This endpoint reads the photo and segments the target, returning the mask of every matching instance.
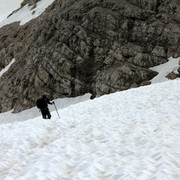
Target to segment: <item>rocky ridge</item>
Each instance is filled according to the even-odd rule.
[[[9,70],[0,79],[0,111],[3,112],[14,108],[14,113],[35,105],[36,99],[44,92],[48,93],[51,99],[67,96],[70,97],[81,95],[88,92],[98,96],[117,91],[149,84],[149,80],[158,74],[148,68],[166,62],[168,57],[172,56],[176,57],[180,56],[180,4],[178,0],[155,0],[151,1],[147,0],[88,0],[56,0],[42,15],[26,24],[21,26],[17,23],[5,26],[0,29],[0,70],[7,65],[14,57],[16,61]],[[25,4],[32,1],[26,1]]]

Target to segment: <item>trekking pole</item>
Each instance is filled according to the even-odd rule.
[[[59,118],[60,118],[60,116],[58,112],[57,108],[55,104],[55,102],[53,103],[57,113]]]

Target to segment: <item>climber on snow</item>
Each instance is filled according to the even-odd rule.
[[[37,106],[40,110],[42,114],[42,116],[44,119],[48,119],[46,118],[50,119],[51,117],[51,116],[50,112],[48,108],[48,104],[52,104],[50,105],[54,104],[54,102],[50,102],[50,101],[47,97],[46,95],[43,95],[41,98],[36,101],[36,104]]]

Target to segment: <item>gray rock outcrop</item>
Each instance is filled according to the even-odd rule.
[[[44,92],[48,93],[51,99],[66,96],[71,97],[81,95],[88,92],[99,95],[110,93],[117,91],[149,84],[149,80],[158,74],[148,68],[166,62],[168,57],[172,56],[176,57],[180,56],[180,3],[176,0],[154,0],[152,1],[146,0],[70,0],[56,0],[42,15],[26,24],[20,27],[17,22],[6,26],[0,29],[0,65],[0,69],[4,68],[13,58],[17,59],[11,67],[0,79],[0,111],[3,112],[14,108],[14,113],[35,105],[36,99]]]

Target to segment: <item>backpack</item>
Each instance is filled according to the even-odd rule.
[[[42,99],[38,99],[36,102],[36,105],[39,109],[43,107],[43,104]]]

